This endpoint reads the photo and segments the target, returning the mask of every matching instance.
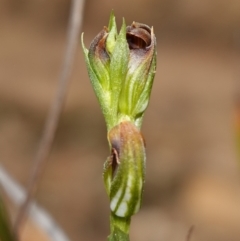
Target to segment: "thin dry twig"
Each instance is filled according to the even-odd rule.
[[[189,229],[188,232],[186,239],[186,241],[190,241],[191,238],[195,227],[193,224]]]
[[[63,65],[60,73],[58,87],[54,98],[48,114],[40,143],[35,157],[33,161],[33,170],[29,182],[26,199],[20,209],[14,225],[14,233],[19,234],[21,228],[27,216],[26,213],[35,195],[39,182],[41,178],[47,162],[47,158],[51,149],[52,144],[54,139],[56,130],[58,125],[59,119],[63,106],[67,91],[74,62],[76,50],[78,45],[79,36],[83,18],[84,0],[72,0],[71,6],[69,23],[67,37],[67,42],[65,56],[63,61]]]

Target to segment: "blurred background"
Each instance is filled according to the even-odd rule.
[[[154,27],[158,44],[158,66],[149,107],[145,115],[142,131],[147,143],[147,173],[143,204],[140,212],[132,218],[131,240],[144,241],[185,241],[190,225],[196,225],[191,241],[240,241],[240,161],[237,155],[236,128],[237,115],[237,100],[240,95],[240,0],[190,0],[164,0],[102,1],[87,0],[85,6],[83,28],[85,43],[88,47],[93,38],[108,22],[110,12],[113,8],[120,28],[123,16],[129,25],[134,21],[142,22]],[[67,24],[70,7],[70,0],[0,0],[0,162],[21,185],[26,187],[33,164],[32,160],[37,150],[45,119],[56,89],[65,49]],[[102,175],[103,164],[109,152],[106,137],[106,127],[88,78],[80,42],[67,98],[47,167],[37,195],[37,200],[55,219],[65,231],[72,241],[82,240],[86,241],[105,240],[109,232],[109,202],[103,186]]]

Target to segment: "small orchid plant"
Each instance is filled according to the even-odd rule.
[[[110,154],[104,164],[103,177],[107,194],[110,200],[110,228],[111,232],[108,238],[109,241],[128,241],[131,217],[140,210],[141,203],[145,178],[146,156],[144,139],[140,131],[144,114],[149,102],[153,82],[156,70],[156,39],[152,28],[144,24],[133,22],[131,26],[126,26],[124,20],[120,31],[118,35],[114,13],[110,17],[109,25],[102,30],[92,41],[89,50],[85,48],[82,35],[82,45],[89,76],[96,95],[101,107],[107,126],[107,137],[110,150]]]

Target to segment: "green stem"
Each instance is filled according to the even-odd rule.
[[[130,216],[129,218],[124,218],[116,216],[113,212],[111,212],[110,219],[110,223],[111,233],[108,238],[108,241],[129,241],[129,229],[131,220]]]

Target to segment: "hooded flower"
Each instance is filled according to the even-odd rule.
[[[114,15],[112,14],[110,19],[108,28],[104,27],[102,31],[97,35],[91,43],[88,51],[82,43],[89,75],[97,97],[100,103],[107,125],[108,130],[123,121],[132,121],[140,130],[143,114],[147,107],[149,99],[156,68],[156,41],[153,29],[144,24],[134,22],[131,26],[126,27],[124,22],[118,35]]]

